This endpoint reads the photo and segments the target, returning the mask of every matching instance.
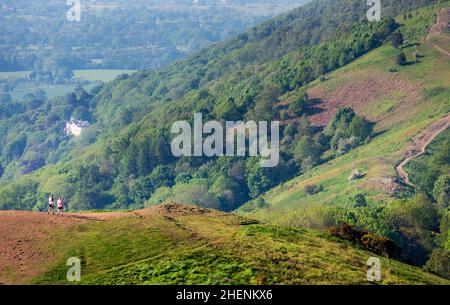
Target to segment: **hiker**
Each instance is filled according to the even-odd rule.
[[[57,202],[57,207],[58,209],[56,215],[57,217],[61,212],[61,216],[63,216],[64,205],[64,201],[63,198],[59,197],[59,198]]]
[[[52,193],[51,196],[49,198],[49,204],[48,213],[49,215],[51,210],[53,216],[55,214],[54,207],[55,207],[54,202],[54,197]]]

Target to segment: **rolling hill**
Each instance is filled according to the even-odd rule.
[[[70,213],[59,219],[45,213],[4,211],[0,213],[0,227],[3,233],[0,238],[0,284],[69,284],[66,279],[67,267],[66,262],[69,257],[79,257],[82,263],[81,284],[263,284],[369,284],[366,275],[367,269],[366,262],[374,254],[356,249],[351,245],[326,235],[306,230],[265,225],[239,216],[192,206],[173,204],[167,204],[133,212],[83,213]],[[392,261],[392,272],[388,270],[388,261],[382,258],[382,284],[449,284],[446,280],[426,273],[415,267]]]

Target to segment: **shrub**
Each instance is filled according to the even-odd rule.
[[[348,181],[351,181],[359,179],[363,177],[364,175],[356,168],[355,167],[352,171],[352,172],[349,178],[348,177]]]
[[[306,94],[302,94],[302,95],[289,104],[289,112],[295,115],[299,116],[303,114],[307,109],[308,102],[308,98]]]
[[[346,223],[342,223],[340,227],[333,227],[330,229],[330,233],[332,236],[347,240],[368,250],[377,254],[383,255],[387,257],[396,257],[400,255],[400,248],[396,246],[394,242],[389,239],[364,230],[358,230],[353,226]]]
[[[378,254],[383,255],[387,257],[397,257],[400,252],[400,248],[396,246],[394,242],[387,238],[376,235],[372,233],[368,233],[361,237],[361,244],[368,250]]]
[[[397,49],[398,48],[404,43],[403,36],[401,33],[397,32],[393,34],[392,33],[391,39],[391,43],[393,47]]]
[[[172,201],[183,204],[191,204],[206,208],[217,209],[221,206],[215,195],[209,192],[206,185],[193,183],[188,184],[181,184],[175,185],[172,189],[173,194],[170,198]]]
[[[432,253],[424,268],[425,270],[438,275],[444,278],[449,279],[450,279],[450,253],[448,250],[442,249],[435,249]]]
[[[335,237],[336,237],[356,243],[357,243],[361,242],[361,238],[365,235],[369,233],[369,232],[358,230],[353,226],[346,223],[342,223],[339,227],[332,227],[330,230],[330,234]]]
[[[366,198],[364,194],[355,194],[352,199],[354,206],[359,207],[363,207],[367,205],[367,203]]]
[[[400,65],[401,66],[406,64],[407,62],[407,58],[405,54],[403,53],[399,53],[396,57],[396,64]]]
[[[437,203],[440,208],[444,209],[448,207],[449,206],[450,198],[450,175],[441,175],[436,181],[434,185],[433,192],[433,196]]]
[[[306,185],[304,189],[305,193],[309,195],[314,195],[324,190],[322,185]]]
[[[263,198],[259,197],[255,199],[251,201],[250,201],[244,205],[239,208],[238,210],[243,213],[251,213],[264,208],[268,206],[267,202],[263,199]]]
[[[158,205],[165,202],[166,201],[173,195],[172,189],[168,187],[161,187],[155,190],[155,191],[149,200],[147,201],[146,206],[149,206]]]
[[[283,109],[283,110],[280,111],[280,119],[283,121],[285,121],[289,119],[289,116],[287,111]]]

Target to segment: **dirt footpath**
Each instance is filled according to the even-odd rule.
[[[445,30],[449,28],[450,26],[449,24],[450,20],[450,8],[443,8],[437,13],[437,17],[436,24],[430,28],[428,35],[426,40],[428,41],[431,38],[436,35],[439,35],[445,32]]]
[[[405,183],[415,188],[415,185],[411,183],[409,179],[408,174],[404,169],[404,166],[410,161],[414,159],[419,157],[425,153],[426,148],[439,134],[445,130],[450,126],[450,114],[445,117],[440,119],[427,127],[416,137],[412,139],[411,143],[409,145],[405,154],[405,158],[396,168],[397,173]]]
[[[432,46],[440,52],[446,55],[450,56],[450,50],[446,50],[432,41],[431,40],[435,37],[437,37],[443,34],[450,29],[450,8],[442,8],[437,14],[436,24],[432,27],[430,29],[426,38],[426,42],[430,43]]]

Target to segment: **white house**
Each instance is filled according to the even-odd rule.
[[[89,127],[91,125],[88,123],[90,122],[71,119],[70,121],[66,123],[66,127],[65,130],[66,134],[75,136],[76,137],[80,136],[83,130]]]

